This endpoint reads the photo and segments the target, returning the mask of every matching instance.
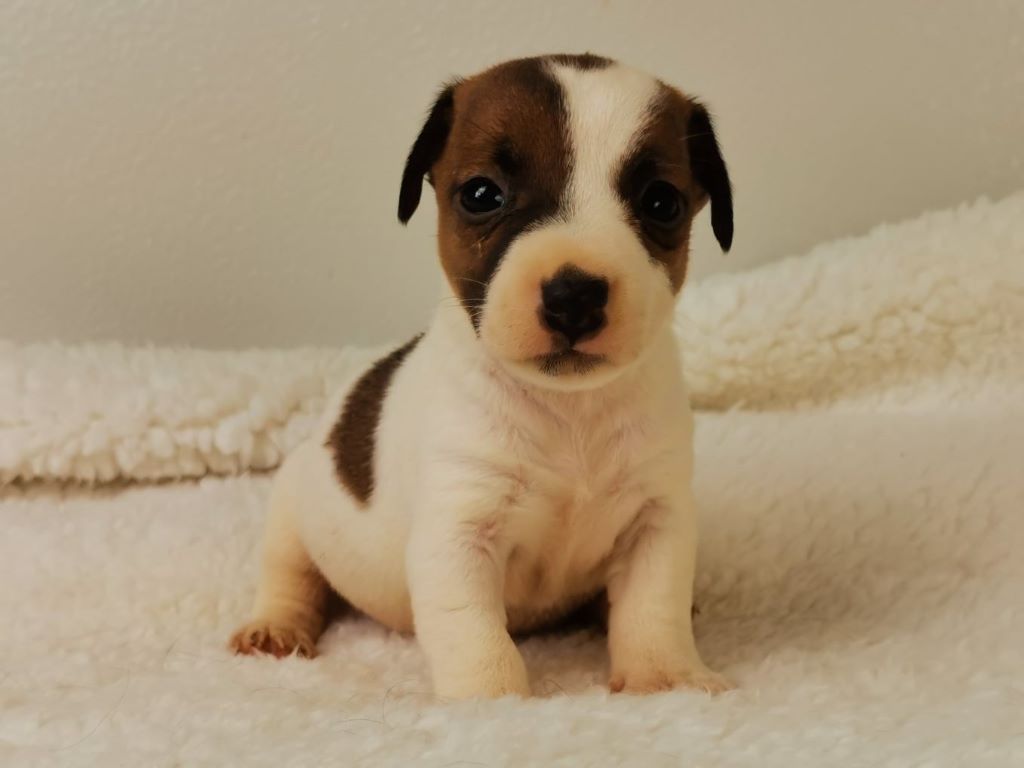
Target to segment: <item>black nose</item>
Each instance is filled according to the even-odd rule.
[[[542,284],[542,320],[551,331],[563,335],[571,346],[582,339],[592,337],[604,326],[606,321],[604,309],[607,304],[609,288],[605,278],[591,276],[575,267],[567,266],[559,270],[552,279]]]

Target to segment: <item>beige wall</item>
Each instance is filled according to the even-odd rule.
[[[707,99],[716,114],[737,193],[737,237],[734,253],[722,260],[701,221],[694,272],[741,268],[794,253],[816,242],[985,193],[997,197],[1024,183],[1024,1],[874,0],[867,2],[743,2],[531,1],[508,3],[445,0],[362,3],[267,0],[35,0],[0,0],[0,335],[22,340],[110,338],[223,346],[365,343],[403,336],[422,326],[440,285],[432,251],[433,207],[428,205],[405,231],[395,221],[397,185],[404,155],[438,81],[514,55],[587,49],[627,60]]]

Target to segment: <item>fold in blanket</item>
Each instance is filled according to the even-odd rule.
[[[984,200],[896,225],[882,225],[864,236],[819,246],[809,253],[745,273],[716,276],[686,288],[676,317],[695,407],[706,410],[808,408],[837,404],[857,408],[973,402],[1019,408],[1024,399],[1024,196],[1022,192],[996,203]],[[365,349],[214,352],[182,348],[126,348],[116,344],[79,345],[0,343],[0,482],[158,480],[273,468],[309,431],[328,398],[382,351]]]

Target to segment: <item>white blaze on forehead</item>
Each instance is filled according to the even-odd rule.
[[[569,219],[614,216],[622,217],[623,208],[616,191],[617,175],[623,161],[648,123],[652,105],[660,90],[659,82],[648,74],[616,64],[603,68],[582,70],[559,64],[551,64],[552,71],[564,91],[569,121],[569,141],[572,154],[572,170],[565,202]]]

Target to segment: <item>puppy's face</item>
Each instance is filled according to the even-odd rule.
[[[732,240],[732,204],[728,176],[705,108],[650,76],[593,56],[553,56],[508,62],[444,89],[410,152],[402,185],[398,216],[404,223],[417,208],[424,176],[434,185],[439,212],[439,251],[446,276],[482,346],[519,379],[550,388],[583,389],[606,383],[635,362],[670,320],[673,304],[685,278],[692,219],[710,199],[714,232],[726,251]]]

